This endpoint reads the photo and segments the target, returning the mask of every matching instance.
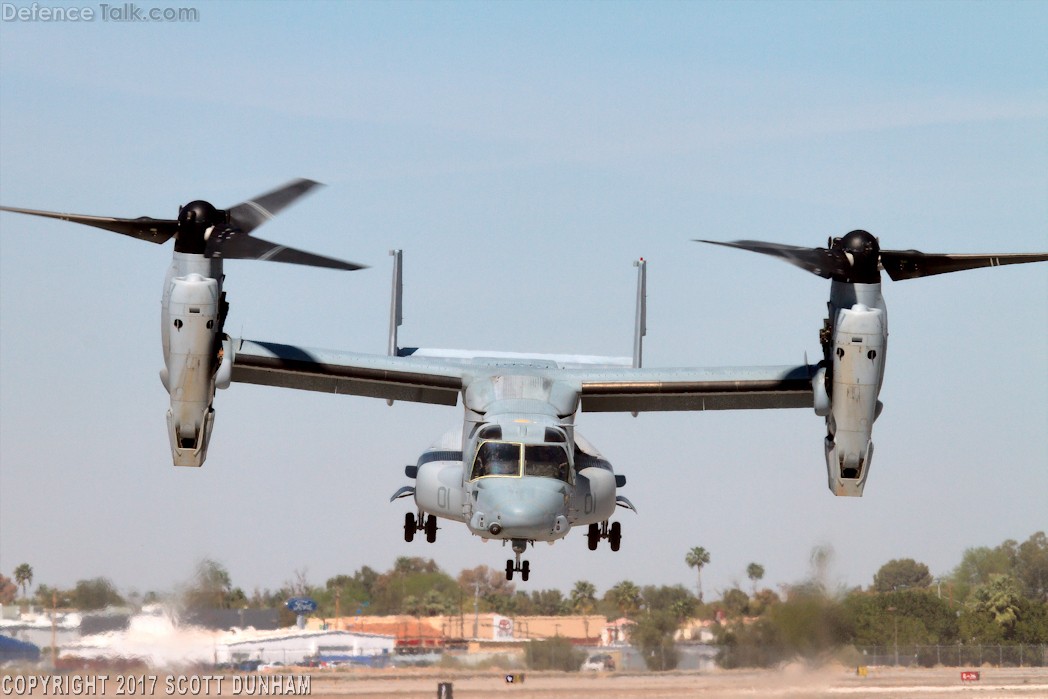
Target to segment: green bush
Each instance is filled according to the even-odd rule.
[[[526,650],[526,660],[528,668],[534,670],[547,670],[578,671],[585,658],[585,653],[575,648],[567,638],[557,636],[546,640],[535,640],[528,642]]]

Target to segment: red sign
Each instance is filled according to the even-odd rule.
[[[980,671],[960,671],[960,677],[963,682],[975,682],[980,680]]]

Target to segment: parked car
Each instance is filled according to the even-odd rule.
[[[613,658],[608,654],[595,654],[588,657],[583,663],[580,669],[583,671],[608,671],[615,670],[616,666]]]

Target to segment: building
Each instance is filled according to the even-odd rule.
[[[465,646],[466,640],[483,643],[507,643],[546,639],[558,636],[567,638],[577,645],[608,645],[607,618],[598,615],[554,616],[527,616],[513,617],[491,613],[417,617],[405,615],[341,617],[309,620],[307,628],[318,630],[325,629],[346,630],[395,635],[398,651],[411,648],[436,649],[448,646]]]
[[[390,636],[395,639],[394,652],[403,655],[415,655],[441,651],[451,645],[456,645],[457,623],[450,622],[448,617],[432,617],[422,618],[406,615],[387,615],[383,616],[362,616],[307,620],[307,630],[329,630],[350,631],[356,633]]]
[[[269,632],[247,632],[240,634],[234,639],[227,638],[215,645],[215,659],[218,664],[238,664],[248,661],[259,661],[263,663],[279,663],[283,665],[328,665],[351,664],[384,665],[389,662],[395,650],[395,638],[391,635],[335,630],[313,630],[283,629]]]
[[[80,627],[83,615],[73,612],[60,612],[53,615],[45,612],[14,615],[0,619],[0,634],[43,648],[49,649],[53,644],[59,647],[79,639],[81,634]]]

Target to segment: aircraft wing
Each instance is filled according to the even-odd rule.
[[[578,387],[582,410],[589,412],[639,411],[677,411],[813,407],[811,379],[818,367],[809,365],[788,366],[704,368],[551,368],[538,369],[552,378]],[[478,363],[460,357],[391,356],[309,348],[242,339],[233,341],[234,355],[231,381],[323,392],[455,406],[463,388],[489,360]]]
[[[312,349],[283,344],[239,339],[233,341],[234,354],[231,381],[332,393],[455,406],[462,387],[465,368],[435,361],[340,351]]]
[[[596,371],[571,371],[572,378],[580,382],[581,408],[587,412],[640,411],[681,411],[812,407],[814,402],[811,379],[819,367],[811,365],[787,366],[704,368],[658,368],[616,369]]]

